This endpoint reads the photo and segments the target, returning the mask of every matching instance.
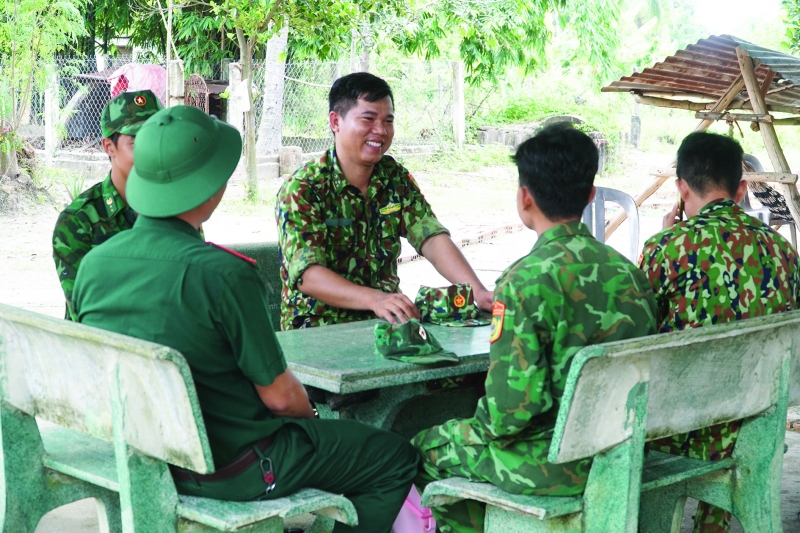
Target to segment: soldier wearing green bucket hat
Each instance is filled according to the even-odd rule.
[[[83,192],[73,200],[59,216],[53,234],[53,256],[58,276],[65,296],[67,308],[66,317],[70,318],[72,291],[80,262],[89,250],[120,232],[131,228],[136,217],[126,201],[126,184],[133,161],[134,138],[144,122],[162,108],[158,98],[149,90],[121,93],[106,105],[101,114],[100,125],[103,137],[101,143],[111,163],[111,170],[106,178]]]
[[[172,472],[178,493],[236,501],[283,498],[303,488],[316,488],[348,496],[356,508],[360,524],[354,528],[337,522],[333,532],[388,532],[411,486],[419,458],[412,446],[403,437],[350,420],[316,420],[304,388],[288,368],[269,320],[267,290],[258,275],[253,260],[203,241],[198,230],[219,204],[240,157],[242,144],[238,131],[193,107],[179,106],[157,112],[142,128],[135,147],[135,163],[128,181],[128,201],[139,214],[133,228],[91,251],[84,259],[75,284],[73,303],[78,322],[166,345],[182,353],[191,369],[213,456],[215,473],[204,475],[173,467]]]

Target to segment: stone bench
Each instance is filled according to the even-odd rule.
[[[526,496],[510,494],[490,485],[457,478],[431,483],[423,493],[422,504],[433,508],[466,498],[487,503],[486,533],[547,532],[649,533],[679,531],[685,497],[698,498],[728,510],[740,521],[745,532],[781,532],[780,491],[786,415],[792,360],[797,361],[800,344],[800,311],[721,325],[583,348],[573,359],[548,458],[555,464],[594,456],[584,495],[573,497]],[[740,418],[744,420],[732,458],[712,463],[650,451],[645,458],[644,442]]]
[[[102,531],[136,533],[237,531],[251,533],[281,533],[284,518],[309,512],[350,524],[357,524],[355,509],[346,497],[308,488],[286,498],[260,502],[231,502],[178,495],[168,468],[168,463],[200,473],[212,473],[214,466],[201,412],[188,365],[181,354],[164,346],[0,305],[0,432],[3,441],[0,456],[0,531],[11,533],[32,533],[42,516],[54,508],[85,498],[96,498]],[[36,418],[53,424],[43,424],[40,431]]]

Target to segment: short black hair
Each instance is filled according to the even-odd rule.
[[[735,140],[727,136],[706,132],[693,132],[684,138],[677,152],[677,159],[676,172],[678,178],[685,181],[693,192],[703,195],[713,188],[726,190],[731,196],[735,195],[742,178],[742,167],[743,149]]]
[[[118,139],[120,138],[121,134],[118,132],[114,132],[108,137],[109,139],[114,145],[116,147],[118,143]]]
[[[519,183],[531,193],[538,207],[549,220],[556,221],[571,218],[580,217],[588,203],[598,166],[598,150],[593,140],[586,134],[574,128],[569,123],[558,123],[545,128],[519,146],[513,159],[517,165],[519,173]]]
[[[394,105],[393,94],[390,87],[386,81],[372,74],[365,72],[357,72],[338,78],[333,84],[329,93],[329,111],[335,111],[343,116],[353,107],[357,105],[358,99],[363,99],[369,102],[375,102],[388,96]]]

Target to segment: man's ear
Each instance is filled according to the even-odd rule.
[[[331,111],[328,116],[329,124],[331,131],[335,133],[339,131],[339,125],[341,117],[337,111]]]
[[[591,204],[593,201],[596,195],[596,187],[594,186],[592,186],[589,197],[588,198],[587,205]]]
[[[116,147],[110,138],[101,138],[101,144],[105,153],[110,157],[114,156],[116,149]]]
[[[525,211],[528,211],[533,204],[535,203],[532,195],[528,188],[524,186],[520,186],[518,192],[519,198],[521,208]]]
[[[736,194],[734,196],[734,201],[739,204],[744,198],[747,193],[747,188],[748,186],[746,181],[742,180],[739,184],[737,188]]]
[[[690,193],[690,189],[686,181],[681,179],[676,179],[675,184],[676,182],[676,187],[682,200],[687,201]]]

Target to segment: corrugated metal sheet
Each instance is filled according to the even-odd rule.
[[[706,99],[714,102],[726,91],[740,73],[736,50],[737,45],[747,50],[754,59],[758,59],[761,64],[755,71],[760,84],[771,70],[775,75],[766,97],[766,103],[772,110],[800,113],[800,58],[758,46],[733,36],[721,35],[703,39],[639,73],[624,77],[601,89],[606,92],[631,92],[635,94],[678,99]],[[740,107],[749,99],[743,89],[730,108]],[[750,107],[748,102],[743,108]]]

